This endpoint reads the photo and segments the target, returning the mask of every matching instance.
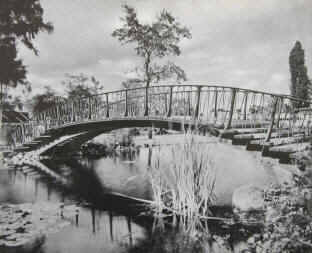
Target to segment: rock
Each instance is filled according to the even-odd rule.
[[[278,219],[280,214],[279,211],[272,207],[267,207],[265,215],[265,219],[266,223],[270,223],[276,221],[274,220]]]
[[[251,185],[244,185],[234,190],[234,192],[232,198],[232,204],[233,206],[236,210],[245,212],[257,210],[263,210],[264,202],[264,198],[263,191],[259,188],[255,186]]]

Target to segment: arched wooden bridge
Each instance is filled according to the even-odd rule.
[[[44,145],[52,147],[60,144],[55,140],[62,139],[67,142],[76,138],[84,141],[99,134],[113,129],[129,127],[152,126],[179,130],[182,128],[195,127],[202,132],[209,132],[224,138],[231,139],[233,144],[247,145],[247,149],[262,151],[264,155],[275,156],[281,152],[288,154],[298,152],[308,148],[311,135],[311,102],[297,99],[287,95],[275,94],[233,87],[206,85],[174,85],[172,86],[155,86],[113,91],[73,100],[63,101],[43,112],[35,115],[30,123],[19,125],[14,132],[11,139],[17,144],[32,150]],[[16,150],[24,150],[20,148]]]

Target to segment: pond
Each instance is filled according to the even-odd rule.
[[[74,223],[70,226],[57,233],[48,235],[41,251],[43,253],[92,252],[126,252],[130,246],[139,245],[135,252],[140,252],[145,246],[152,247],[148,242],[160,243],[156,240],[151,240],[152,222],[140,219],[130,204],[108,197],[110,192],[116,192],[139,198],[152,199],[152,192],[148,174],[149,166],[159,157],[170,162],[170,154],[173,144],[181,141],[181,135],[174,136],[157,137],[153,140],[154,148],[141,147],[140,152],[126,153],[121,151],[112,156],[90,159],[92,158],[73,157],[61,160],[42,160],[44,164],[56,173],[66,179],[66,186],[55,183],[54,179],[42,174],[36,169],[28,170],[26,174],[18,170],[0,170],[0,203],[16,203],[48,201],[53,202],[63,202],[67,204],[77,203],[81,206],[78,225]],[[230,206],[232,193],[238,186],[252,183],[256,185],[264,186],[276,180],[276,175],[263,164],[255,154],[246,151],[238,147],[234,147],[227,143],[220,142],[217,138],[198,136],[202,144],[212,146],[209,154],[213,159],[217,169],[216,184],[217,205]],[[149,141],[145,138],[139,137],[135,142],[143,144]],[[176,244],[179,242],[172,239],[169,244]],[[216,252],[225,252],[216,248]]]

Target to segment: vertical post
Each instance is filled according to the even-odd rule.
[[[125,115],[123,116],[128,117],[128,90],[125,90]]]
[[[214,106],[214,116],[216,120],[218,116],[218,107],[217,109],[218,103],[218,91],[216,87],[215,92],[215,99],[214,103],[215,101]]]
[[[170,89],[169,98],[169,103],[168,108],[169,106],[167,113],[167,117],[171,117],[172,111],[172,100],[173,92],[173,88],[171,85]]]
[[[96,228],[95,223],[96,225],[95,220],[95,210],[93,206],[91,210],[92,224],[92,231],[94,235],[96,232]]]
[[[243,119],[246,120],[247,120],[247,106],[248,98],[248,94],[246,91],[244,104]]]
[[[188,116],[191,116],[191,91],[188,91]]]
[[[60,110],[58,102],[56,106],[56,111],[55,115],[56,121],[55,120],[56,124],[56,127],[59,125],[60,117],[59,113],[60,115]]]
[[[276,127],[279,128],[279,124],[281,115],[281,112],[283,108],[282,109],[283,103],[283,98],[280,98],[278,105],[279,110],[278,111],[278,116],[276,120]]]
[[[165,108],[165,113],[169,112],[168,111],[168,106],[167,101],[168,103],[167,98],[167,92],[164,97],[165,102],[164,100]]]
[[[267,132],[267,135],[265,139],[265,142],[269,142],[271,138],[272,133],[274,125],[275,116],[278,102],[278,97],[274,97],[274,101],[272,107],[273,105],[271,116],[271,120],[269,128]]]
[[[144,116],[148,116],[149,112],[148,103],[148,91],[149,87],[145,87],[145,109]]]
[[[76,116],[75,113],[76,115],[75,106],[75,102],[73,99],[72,104],[72,121],[75,122],[76,120]]]
[[[131,248],[133,244],[132,230],[131,221],[131,217],[127,216],[127,222],[129,237],[129,242]]]
[[[109,116],[109,100],[108,95],[110,94],[106,93],[106,118],[109,118],[110,114]]]
[[[91,120],[92,116],[92,109],[91,105],[92,101],[91,103],[91,97],[89,97],[88,100],[88,119]]]
[[[197,90],[196,104],[194,118],[197,119],[199,115],[200,98],[200,96],[201,88],[203,87],[199,86],[198,85]]]
[[[230,129],[231,127],[232,120],[233,116],[235,101],[236,95],[236,90],[235,88],[231,88],[231,102],[229,114],[229,118],[227,122],[227,126],[226,124],[225,129]]]
[[[109,221],[110,233],[110,237],[111,241],[114,241],[113,230],[113,216],[112,211],[109,211]]]
[[[77,102],[78,103],[77,108],[78,108],[77,117],[77,121],[80,121],[81,119],[81,99],[79,98]]]

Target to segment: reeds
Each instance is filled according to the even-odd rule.
[[[172,221],[173,225],[179,224],[186,231],[192,231],[203,225],[202,220],[211,214],[210,207],[215,204],[216,198],[214,193],[216,178],[216,168],[209,154],[209,150],[208,145],[197,143],[194,133],[187,132],[184,136],[183,142],[172,147],[170,153],[170,157],[169,161],[165,161],[161,160],[161,152],[157,152],[159,153],[150,169],[150,173],[155,205],[153,209],[159,217],[172,216]]]

